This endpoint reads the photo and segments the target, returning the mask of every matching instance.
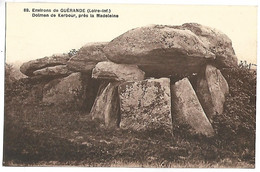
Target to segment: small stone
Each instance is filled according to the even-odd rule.
[[[118,81],[136,81],[143,80],[144,78],[145,73],[141,70],[135,65],[115,64],[117,63],[109,62],[99,62],[95,67],[92,72],[92,78],[98,79],[102,79]]]

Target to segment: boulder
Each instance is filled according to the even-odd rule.
[[[44,76],[67,76],[71,74],[73,72],[69,70],[66,65],[58,65],[56,66],[48,67],[34,71],[33,74],[35,76],[39,76],[37,75]]]
[[[142,27],[131,30],[121,35],[113,40],[105,46],[104,51],[109,60],[117,63],[132,64],[138,65],[146,74],[148,76],[168,76],[173,73],[177,73],[181,74],[186,73],[195,73],[199,71],[200,67],[210,59],[215,59],[215,55],[210,51],[206,47],[202,40],[199,37],[189,30],[177,29],[172,26],[151,25],[153,26]]]
[[[104,125],[110,128],[115,128],[119,127],[120,115],[119,101],[118,92],[118,86],[121,82],[112,82],[106,83],[108,82],[103,82],[100,86],[97,97],[96,98],[93,106],[90,113],[92,119],[98,119],[102,122],[106,124]]]
[[[28,76],[33,76],[33,72],[40,69],[47,67],[49,67],[59,65],[65,65],[66,63],[69,59],[70,58],[68,54],[55,54],[51,56],[29,61],[30,62],[23,63],[20,68],[20,71],[24,74]]]
[[[229,37],[220,31],[216,29],[205,26],[195,23],[186,23],[179,27],[181,29],[186,29],[191,31],[199,37],[202,41],[206,47],[208,49],[213,53],[217,56],[216,57],[215,61],[218,65],[220,67],[237,67],[238,65],[238,60],[235,54],[234,50],[232,46],[232,42]]]
[[[64,78],[56,79],[53,80],[44,86],[43,91],[43,102],[50,103],[52,103],[56,105],[63,105],[77,107],[82,107],[84,98],[85,97],[84,92],[84,88],[82,79],[80,73],[74,73]]]
[[[98,79],[102,79],[118,81],[134,81],[143,80],[144,78],[145,73],[141,70],[135,65],[115,64],[117,63],[109,62],[99,62],[95,67],[92,72],[92,78]]]
[[[118,89],[119,91],[121,118],[120,127],[126,129],[131,129],[139,131],[143,130],[156,129],[162,129],[167,131],[172,132],[171,104],[170,91],[170,82],[169,78],[162,78],[158,79],[149,79],[141,81],[133,82],[127,82],[120,84]]]
[[[98,62],[105,61],[107,61],[107,58],[103,51],[103,48],[108,44],[106,43],[89,43],[79,49],[78,53],[70,58],[67,64],[70,70],[74,71],[85,72],[91,72],[92,70]]]
[[[187,130],[192,134],[200,134],[205,135],[209,137],[214,135],[214,131],[211,124],[203,110],[203,109],[197,97],[195,92],[192,87],[192,86],[187,78],[185,78],[179,81],[178,81],[173,85],[171,85],[172,105],[172,110],[173,108],[172,114],[174,125],[183,126],[187,126]]]
[[[222,114],[223,112],[223,107],[225,100],[225,96],[229,91],[229,87],[227,82],[219,70],[215,67],[211,65],[206,65],[203,69],[198,75],[196,90],[197,95],[200,102],[204,110],[208,117],[208,118],[212,120],[212,117],[217,114]]]

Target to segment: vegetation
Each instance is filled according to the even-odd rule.
[[[71,57],[77,54],[79,50],[73,49],[71,49],[68,54],[69,56],[70,57]]]
[[[251,69],[254,65],[255,67],[258,65],[251,63],[248,64],[247,61],[240,61],[239,65],[237,66],[240,68]]]
[[[89,117],[87,112],[75,109],[74,110],[61,108],[52,105],[44,104],[40,101],[36,99],[32,99],[31,90],[39,83],[30,81],[28,78],[10,82],[6,71],[5,102],[4,139],[4,165],[9,166],[54,165],[109,166],[177,167],[248,167],[253,168],[255,159],[255,130],[256,100],[256,72],[245,68],[238,68],[236,69],[223,69],[222,73],[229,83],[230,91],[225,104],[225,110],[223,114],[215,117],[213,125],[216,132],[216,136],[212,138],[207,138],[203,136],[192,136],[186,133],[184,128],[181,130],[174,130],[174,135],[166,132],[160,129],[143,132],[137,132],[130,130],[124,130],[120,129],[114,130],[106,129],[103,124],[98,121],[92,121]]]

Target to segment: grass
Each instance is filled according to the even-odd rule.
[[[86,112],[68,107],[59,107],[43,103],[30,97],[30,91],[31,87],[24,88],[24,84],[21,88],[16,86],[11,89],[6,91],[5,100],[4,141],[4,160],[3,165],[8,166],[79,166],[102,167],[171,167],[180,168],[184,167],[189,168],[195,167],[214,168],[254,168],[255,164],[254,158],[255,118],[255,102],[249,101],[251,92],[234,89],[238,84],[230,78],[229,83],[231,92],[227,99],[226,105],[226,109],[221,118],[216,120],[213,125],[217,133],[213,138],[207,138],[199,135],[193,136],[186,133],[184,128],[180,130],[175,129],[173,134],[160,129],[142,132],[138,132],[130,130],[114,129],[107,129],[100,121],[92,121]],[[242,102],[246,108],[235,108],[234,106],[240,106]],[[239,128],[243,128],[243,132],[240,132]]]
[[[228,152],[217,145],[216,138],[206,139],[208,138],[192,138],[186,139],[176,133],[174,139],[171,134],[158,130],[154,131],[138,132],[118,129],[114,130],[105,128],[103,124],[98,121],[94,121],[90,120],[88,114],[77,111],[60,112],[56,107],[28,105],[19,110],[19,118],[14,115],[5,121],[5,126],[4,165],[25,166],[65,165],[82,166],[111,166],[116,167],[120,166],[143,167],[222,167],[236,167],[237,165],[243,167],[253,167],[254,165],[247,162],[243,162],[236,156],[232,152]]]

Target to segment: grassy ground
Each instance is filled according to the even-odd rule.
[[[52,105],[43,104],[35,100],[28,99],[28,93],[31,89],[25,90],[20,90],[16,87],[16,93],[12,87],[12,95],[6,90],[5,108],[4,153],[4,166],[66,166],[71,165],[75,166],[136,167],[193,167],[232,168],[236,167],[247,168],[254,168],[254,142],[255,118],[255,104],[249,101],[251,98],[247,96],[248,100],[242,100],[248,102],[247,107],[252,111],[246,110],[247,111],[233,109],[234,101],[239,102],[236,98],[242,96],[231,89],[231,94],[227,99],[226,105],[227,107],[223,117],[226,123],[218,124],[223,118],[217,120],[213,125],[217,132],[216,136],[212,138],[208,138],[201,136],[191,136],[182,131],[176,131],[172,134],[159,129],[151,131],[141,132],[137,132],[129,130],[115,129],[106,129],[103,124],[98,121],[92,121],[86,112],[82,111],[56,107]],[[243,120],[235,120],[229,116],[232,110],[235,115],[242,111],[243,115],[237,116]],[[227,119],[237,122],[229,126]],[[238,129],[245,127],[241,135]],[[229,83],[231,87],[238,84],[236,83]],[[247,127],[250,133],[244,133]],[[228,135],[234,131],[234,137]],[[248,138],[243,135],[248,135]]]

